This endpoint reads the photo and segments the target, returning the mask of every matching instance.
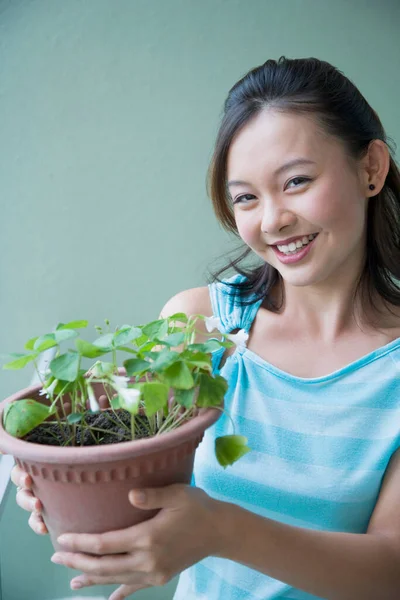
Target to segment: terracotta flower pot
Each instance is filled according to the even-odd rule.
[[[217,421],[222,412],[214,408],[202,409],[199,414],[173,431],[149,438],[126,442],[82,447],[64,447],[36,444],[10,436],[3,428],[3,414],[5,406],[9,402],[26,398],[33,398],[46,403],[46,399],[38,394],[42,386],[36,385],[22,390],[0,403],[0,449],[3,453],[12,455],[19,466],[31,475],[33,482],[33,491],[43,504],[43,517],[50,534],[55,551],[62,549],[56,540],[61,533],[71,532],[80,533],[98,533],[125,528],[153,517],[158,510],[143,510],[133,507],[128,500],[128,492],[134,488],[165,486],[174,483],[191,483],[195,450],[201,441],[205,430]]]

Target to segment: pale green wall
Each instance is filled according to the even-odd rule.
[[[0,353],[20,350],[25,340],[63,320],[87,317],[93,325],[108,317],[114,325],[156,318],[166,300],[181,289],[205,284],[205,271],[215,257],[234,245],[215,222],[205,188],[206,170],[223,102],[229,87],[248,70],[269,58],[314,56],[330,61],[351,77],[381,116],[389,135],[399,141],[400,128],[398,120],[400,46],[399,42],[400,6],[398,0],[63,0],[0,0],[0,302],[1,328]],[[13,506],[10,497],[1,526],[3,600],[50,600],[68,593],[66,576],[60,575],[60,568],[49,563],[50,544],[28,532],[25,513]],[[1,397],[30,382],[32,371],[16,375],[4,371],[0,381]],[[154,590],[136,598],[156,598]],[[162,598],[172,595],[165,589]]]

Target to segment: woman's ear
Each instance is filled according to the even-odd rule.
[[[365,189],[365,196],[376,196],[383,188],[390,166],[390,154],[386,143],[378,139],[370,141],[367,154],[362,161],[362,178]],[[374,185],[374,189],[371,190],[370,185]]]

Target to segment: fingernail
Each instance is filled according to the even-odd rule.
[[[133,494],[133,498],[134,502],[138,504],[142,504],[146,502],[146,493],[143,491],[135,491]]]
[[[51,558],[50,560],[54,563],[57,564],[62,564],[62,561],[61,556],[57,555],[59,554],[54,554]]]
[[[74,582],[73,580],[71,583],[71,589],[75,589],[74,590],[82,588],[84,586],[78,581]]]
[[[68,545],[68,539],[69,541],[68,535],[64,534],[62,534],[57,538],[57,542],[60,544],[64,545]]]

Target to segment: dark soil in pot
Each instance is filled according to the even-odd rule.
[[[117,443],[127,441],[131,441],[130,431],[131,423],[131,416],[129,412],[123,409],[119,409],[113,413],[109,410],[96,413],[87,413],[84,415],[85,425],[83,429],[80,423],[75,424],[75,446],[90,446]],[[62,424],[62,428],[58,422],[45,422],[38,426],[26,435],[23,439],[28,442],[45,445],[56,446],[72,446],[71,439],[72,425]],[[135,417],[135,439],[142,439],[150,436],[147,417],[143,415],[139,417]],[[90,430],[86,427],[90,425]]]

